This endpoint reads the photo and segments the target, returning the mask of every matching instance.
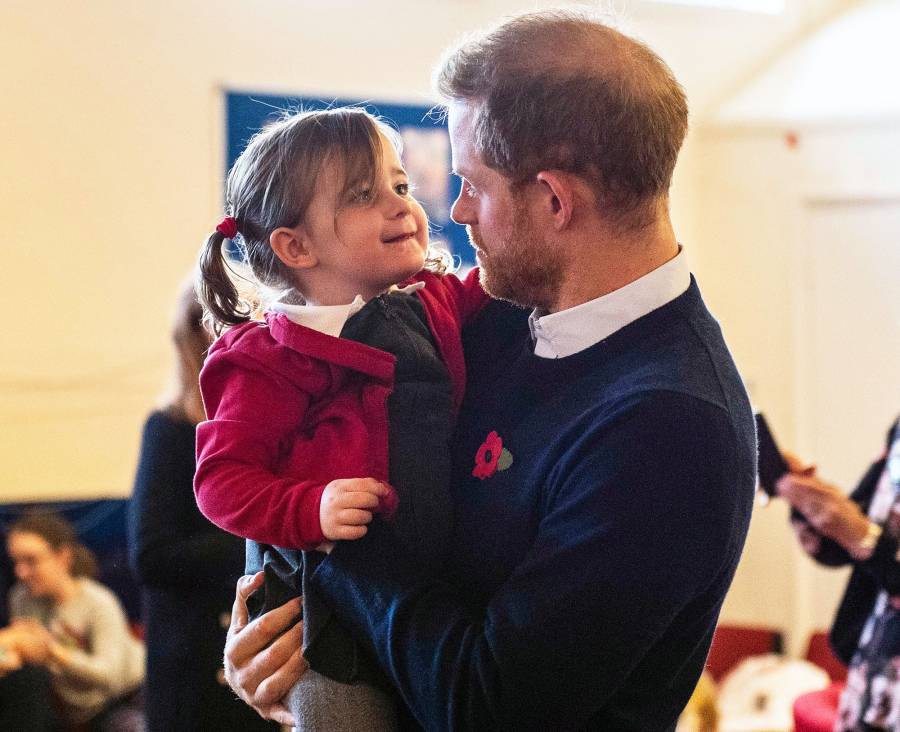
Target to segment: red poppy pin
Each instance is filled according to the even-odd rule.
[[[491,431],[478,449],[475,458],[475,466],[472,472],[473,476],[483,480],[494,475],[495,471],[508,469],[513,463],[513,456],[503,445],[502,440],[496,431]]]

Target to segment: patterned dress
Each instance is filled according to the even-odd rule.
[[[846,688],[841,698],[835,732],[856,732],[874,730],[900,730],[900,594],[891,595],[883,588],[879,593],[871,613],[865,624],[849,669]],[[900,429],[895,429],[884,470],[880,477],[868,510],[868,517],[896,537],[900,539]]]

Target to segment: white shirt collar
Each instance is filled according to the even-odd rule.
[[[550,314],[542,314],[536,310],[530,315],[529,324],[535,344],[535,355],[546,358],[563,358],[579,352],[608,337],[623,327],[666,304],[685,292],[690,285],[690,273],[686,256],[679,245],[679,253],[669,261],[647,274],[623,287],[600,297],[565,310]]]
[[[323,305],[299,305],[287,303],[279,300],[271,304],[269,310],[285,314],[292,322],[334,337],[339,336],[347,320],[362,309],[367,302],[358,293],[351,303],[327,306]],[[425,282],[417,282],[403,287],[391,286],[388,292],[412,293],[425,286]]]

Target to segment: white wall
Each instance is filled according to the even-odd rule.
[[[866,231],[866,224],[900,201],[900,92],[888,77],[900,57],[897,44],[888,37],[900,18],[900,1],[870,0],[858,4],[774,61],[712,114],[712,121],[695,134],[687,165],[691,172],[697,269],[709,304],[720,319],[755,403],[767,413],[781,442],[819,464],[821,474],[849,490],[881,446],[885,427],[900,408],[900,371],[882,362],[893,359],[900,340],[896,289],[883,283],[892,277],[878,270],[879,262],[862,262],[875,251],[863,246],[867,237],[900,241],[900,232]],[[846,575],[818,568],[799,551],[787,527],[785,506],[779,502],[755,511],[748,544],[722,615],[728,621],[762,623],[789,630],[789,649],[799,654],[810,630],[829,626]],[[824,209],[838,223],[841,210],[860,223],[856,239],[850,236],[842,248],[816,240],[831,233],[816,225]],[[832,315],[843,307],[859,314],[859,303],[881,302],[883,306],[846,324]],[[832,296],[815,291],[825,271],[831,271]],[[831,306],[829,320],[814,308],[824,297]],[[814,357],[828,341],[831,355],[825,364]]]
[[[4,41],[0,46],[0,161],[0,221],[2,225],[4,338],[0,339],[0,501],[128,495],[141,422],[164,383],[169,359],[167,328],[173,293],[190,268],[203,237],[219,219],[224,140],[221,94],[223,88],[419,102],[429,98],[428,72],[441,50],[457,36],[508,10],[511,2],[371,2],[292,0],[206,0],[70,3],[5,0],[0,7]],[[677,174],[671,202],[679,236],[758,403],[764,406],[783,442],[803,448],[798,422],[792,289],[797,273],[792,255],[802,234],[801,200],[810,190],[861,185],[895,191],[900,167],[900,144],[891,129],[803,131],[798,149],[787,148],[781,127],[756,131],[732,127],[692,132]],[[784,507],[777,504],[755,514],[745,557],[723,615],[726,620],[790,627],[808,603],[793,588],[808,581],[786,528]]]
[[[900,128],[891,124],[799,129],[704,129],[695,136],[693,152],[699,258],[698,271],[708,303],[722,322],[729,342],[756,404],[767,412],[780,441],[818,464],[822,474],[849,490],[882,445],[885,427],[900,408],[900,376],[884,378],[879,399],[849,399],[853,422],[827,423],[828,405],[810,402],[817,383],[830,377],[829,370],[847,376],[843,388],[852,396],[866,372],[866,355],[844,352],[840,361],[826,364],[803,363],[804,328],[827,328],[815,312],[803,312],[803,303],[810,293],[808,276],[817,242],[807,240],[809,206],[831,201],[900,201]],[[796,548],[781,501],[755,511],[747,548],[722,616],[729,621],[762,623],[795,631],[792,648],[797,652],[811,627],[827,627],[844,578],[818,569]],[[861,329],[874,328],[885,335],[885,348],[892,348],[900,335],[900,322],[883,310],[853,325]],[[855,300],[871,300],[873,281],[848,276],[834,296],[842,298],[849,309]],[[853,259],[865,253],[850,243],[838,256],[847,259],[847,272],[854,270]],[[896,302],[896,291],[888,290],[876,294]],[[842,435],[837,447],[821,435]]]
[[[369,2],[302,0],[92,0],[86,3],[4,0],[0,7],[3,42],[0,46],[0,161],[0,215],[3,256],[2,310],[6,315],[0,347],[0,463],[3,467],[0,500],[120,496],[129,494],[141,423],[165,380],[169,359],[167,331],[173,293],[192,265],[203,238],[220,219],[224,147],[222,89],[236,89],[414,101],[428,98],[429,73],[439,54],[455,37],[497,15],[497,3]]]
[[[4,41],[0,46],[0,141],[3,170],[0,193],[4,264],[1,306],[7,314],[0,351],[0,463],[3,467],[0,501],[128,495],[141,422],[165,382],[169,362],[168,323],[173,294],[192,265],[201,241],[220,218],[224,149],[222,90],[227,89],[417,102],[430,99],[430,72],[443,48],[462,35],[510,11],[548,3],[523,0],[399,0],[388,5],[374,0],[225,0],[46,2],[4,0],[0,7]],[[674,195],[674,214],[690,233],[692,187],[680,184]],[[634,29],[662,39],[675,11],[662,9],[655,31],[644,13]],[[695,74],[701,96],[716,86],[707,72]]]

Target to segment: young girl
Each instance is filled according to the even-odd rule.
[[[361,109],[336,109],[292,115],[266,128],[253,138],[228,175],[226,198],[229,214],[207,241],[201,256],[200,296],[217,328],[233,326],[212,346],[200,379],[208,420],[198,426],[196,497],[203,513],[216,524],[248,539],[247,571],[265,570],[266,580],[251,610],[258,615],[303,592],[304,656],[311,666],[285,700],[301,730],[396,729],[396,712],[387,684],[318,597],[305,591],[306,581],[325,555],[313,551],[323,543],[362,538],[374,514],[393,515],[392,526],[428,568],[438,568],[449,538],[450,519],[448,443],[465,384],[460,328],[487,300],[473,272],[464,282],[442,272],[439,259],[427,259],[428,224],[399,159],[397,134]],[[249,319],[256,305],[240,296],[228,273],[222,247],[226,238],[236,243],[260,288],[283,293],[268,305],[264,322]]]

